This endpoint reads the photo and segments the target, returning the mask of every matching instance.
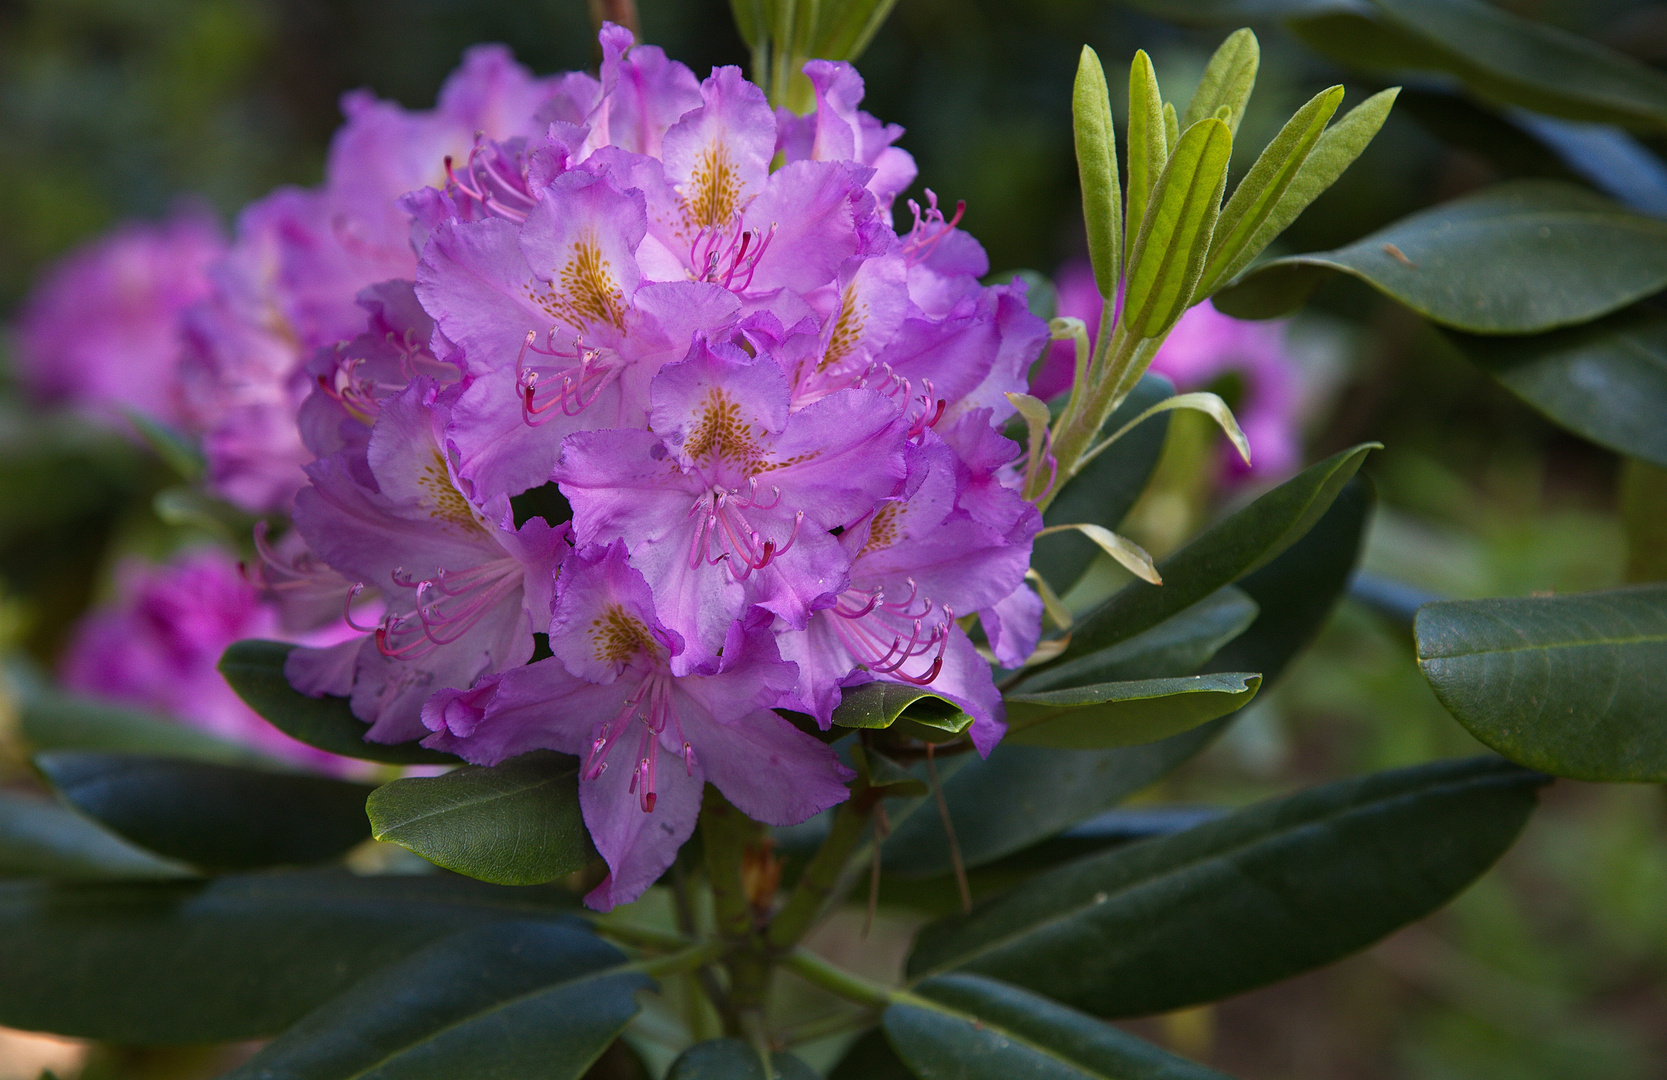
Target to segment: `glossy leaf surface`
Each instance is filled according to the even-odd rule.
[[[344,872],[228,876],[206,881],[63,885],[21,882],[0,886],[0,1025],[143,1045],[214,1042],[271,1036],[364,976],[449,932],[506,919],[558,918],[550,893],[429,877],[355,877]]]
[[[249,706],[275,726],[303,743],[343,756],[392,764],[456,764],[458,759],[449,754],[428,750],[414,743],[389,745],[365,742],[366,724],[353,715],[347,698],[327,696],[314,699],[293,689],[284,675],[284,663],[294,644],[252,639],[233,643],[222,657],[218,668],[231,686]]]
[[[271,760],[242,745],[227,741],[169,718],[100,701],[64,694],[45,685],[23,684],[20,732],[32,750],[82,750],[152,754],[231,764],[272,764]]]
[[[547,751],[535,751],[491,767],[467,765],[437,777],[412,777],[394,781],[372,792],[366,807],[376,839],[399,844],[440,866],[477,879],[503,885],[532,885],[550,882],[582,868],[595,856],[578,805],[578,758]]]
[[[1524,401],[1560,425],[1600,445],[1667,467],[1667,316],[1628,311],[1589,325],[1526,338],[1448,335],[1459,351],[1492,375]]]
[[[1414,625],[1419,665],[1444,706],[1477,738],[1513,761],[1554,774],[1588,780],[1658,782],[1667,780],[1667,608],[1667,585],[1653,584],[1593,593],[1432,603],[1420,608]]]
[[[1228,585],[1181,612],[1134,637],[1103,650],[1048,669],[1017,684],[1014,693],[1024,694],[1111,681],[1157,678],[1192,673],[1257,620],[1260,608],[1245,591]]]
[[[1546,778],[1490,757],[1433,764],[1333,783],[1262,804],[1168,837],[1122,847],[1050,870],[965,915],[942,919],[922,930],[907,968],[912,976],[954,969],[1005,979],[1102,1016],[1145,1015],[1218,999],[1334,961],[1437,909],[1485,871],[1517,837]]]
[[[1009,728],[1005,740],[1015,744],[1091,750],[1150,743],[1183,732],[1242,708],[1253,698],[1262,681],[1257,674],[1240,672],[1104,683],[1041,692],[1005,695]]]
[[[972,975],[948,975],[926,981],[908,998],[888,1006],[881,1021],[896,1053],[921,1077],[931,1080],[1012,1080],[1020,1077],[1041,1080],[1227,1080],[1224,1074],[1169,1053],[1107,1023],[1011,985]]]
[[[22,877],[69,881],[121,879],[152,879],[190,876],[190,870],[129,844],[80,815],[42,799],[0,792],[0,878]]]
[[[162,856],[214,871],[322,862],[339,856],[371,836],[363,805],[373,787],[314,775],[275,772],[173,758],[75,751],[55,751],[37,755],[36,764],[68,803],[134,843]]]
[[[617,949],[575,925],[546,922],[503,922],[458,932],[376,972],[300,1020],[241,1067],[226,1075],[228,1080],[473,1080],[528,1076],[557,1080],[578,1080],[639,1009],[633,994],[654,984],[645,974],[619,969],[626,957]]]
[[[1412,215],[1341,249],[1270,260],[1218,293],[1215,306],[1227,314],[1251,319],[1285,315],[1299,307],[1330,272],[1350,274],[1442,326],[1479,334],[1532,334],[1595,319],[1667,287],[1667,222],[1639,215],[1584,189],[1558,181],[1524,180],[1501,184]]]

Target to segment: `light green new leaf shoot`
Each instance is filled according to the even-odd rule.
[[[1128,129],[1128,183],[1124,257],[1126,263],[1131,259],[1137,233],[1144,218],[1149,196],[1168,159],[1169,149],[1164,122],[1163,104],[1154,70],[1149,57],[1143,49],[1136,53],[1131,66],[1129,90],[1130,109]]]
[[[1099,525],[1090,523],[1052,525],[1041,530],[1037,535],[1042,536],[1065,531],[1078,531],[1092,541],[1111,557],[1135,575],[1152,584],[1161,585],[1162,579],[1149,553],[1129,539]]]
[[[1171,102],[1164,102],[1163,109],[1163,118],[1166,137],[1166,144],[1172,154],[1177,146],[1181,132],[1177,118],[1176,110]]]
[[[1231,156],[1232,135],[1224,123],[1211,117],[1192,126],[1183,134],[1153,191],[1129,265],[1123,320],[1129,334],[1137,338],[1158,338],[1170,329],[1189,305],[1202,272],[1217,219]]]
[[[1209,61],[1198,87],[1180,123],[1183,130],[1203,119],[1213,116],[1226,122],[1231,132],[1236,136],[1248,100],[1253,90],[1259,67],[1259,43],[1251,29],[1243,28],[1228,36]],[[1221,108],[1229,109],[1228,115],[1222,116]]]
[[[1120,276],[1123,239],[1122,203],[1109,92],[1102,66],[1094,50],[1084,45],[1073,89],[1073,130],[1089,252],[1097,286],[1102,298],[1114,297]]]
[[[1195,299],[1205,299],[1225,278],[1224,273],[1273,214],[1318,142],[1345,94],[1340,84],[1318,93],[1296,112],[1262,153],[1224,206],[1212,240],[1211,248]]]
[[[1170,397],[1143,411],[1080,458],[1079,469],[1144,421],[1157,414],[1178,409],[1187,409],[1203,413],[1216,421],[1247,465],[1251,463],[1251,452],[1248,440],[1225,401],[1216,394],[1208,392],[1191,392]]]
[[[1323,133],[1272,210],[1231,260],[1224,261],[1219,270],[1212,269],[1210,293],[1239,274],[1324,191],[1331,186],[1364,150],[1384,123],[1400,89],[1395,87],[1375,94],[1353,109]]]

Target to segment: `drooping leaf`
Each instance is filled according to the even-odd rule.
[[[1254,33],[1249,28],[1241,28],[1228,36],[1210,59],[1184,116],[1178,123],[1183,131],[1204,118],[1219,116],[1217,111],[1224,107],[1229,111],[1225,120],[1232,134],[1236,135],[1248,100],[1253,90],[1259,66],[1259,44]]]
[[[1159,623],[1267,563],[1307,533],[1324,514],[1376,444],[1364,444],[1339,453],[1307,469],[1215,525],[1158,565],[1165,584],[1160,587],[1135,581],[1075,622],[1069,646],[1060,654],[1063,662],[1115,645]]]
[[[623,968],[624,954],[585,930],[567,923],[506,921],[456,932],[371,975],[309,1014],[229,1075],[225,1080],[353,1080],[373,1076],[383,1080],[493,1080],[534,1075],[549,1080],[578,1080],[639,1010],[634,993],[654,984],[646,975]]]
[[[757,1051],[745,1041],[737,1038],[722,1038],[697,1043],[682,1053],[672,1064],[665,1080],[817,1080],[817,1073],[794,1055],[780,1052],[772,1054],[773,1077],[766,1075]]]
[[[560,919],[549,891],[499,888],[461,879],[418,876],[357,877],[340,871],[219,877],[208,881],[63,885],[0,882],[0,1025],[140,1045],[198,1043],[257,1038],[274,1034],[371,972],[452,931],[508,919]]]
[[[1667,585],[1649,584],[1600,592],[1554,596],[1437,602],[1419,609],[1414,629],[1420,667],[1444,706],[1478,739],[1512,760],[1549,773],[1586,780],[1663,782],[1667,776],[1667,597]]]
[[[77,814],[41,799],[0,792],[0,878],[23,877],[65,881],[173,878],[191,876],[189,870],[129,844]]]
[[[276,727],[303,743],[343,756],[392,764],[456,764],[458,759],[449,754],[426,749],[414,743],[391,745],[366,742],[364,736],[368,726],[352,714],[348,699],[329,696],[312,698],[295,690],[284,676],[284,663],[295,646],[290,643],[250,639],[232,644],[222,657],[218,668],[231,686],[248,705]]]
[[[1170,329],[1190,304],[1201,275],[1219,212],[1232,150],[1232,136],[1226,124],[1212,117],[1194,124],[1182,134],[1154,188],[1129,264],[1123,320],[1130,334],[1140,338],[1159,337]]]
[[[437,777],[413,777],[393,781],[373,791],[366,806],[376,839],[399,844],[438,865],[474,878],[502,885],[533,885],[553,881],[583,868],[595,856],[578,805],[578,758],[546,751],[524,754],[494,767],[467,765]]]
[[[242,870],[267,866],[317,863],[338,857],[371,835],[363,806],[373,787],[321,776],[270,771],[175,758],[82,751],[54,751],[36,755],[35,763],[67,802],[128,840],[154,853],[212,871]]]
[[[1045,670],[1018,683],[1013,692],[1023,694],[1123,680],[1160,678],[1192,673],[1256,621],[1260,609],[1247,593],[1234,586],[1226,586],[1185,610],[1134,637],[1103,650]]]
[[[922,930],[907,968],[912,976],[956,969],[1003,979],[1105,1017],[1166,1011],[1231,995],[1336,960],[1443,905],[1490,866],[1517,837],[1546,778],[1492,758],[1443,762],[1338,782],[1261,804],[1175,835],[1110,850],[1046,872],[965,915],[942,919]]]
[[[1144,490],[1161,455],[1169,421],[1167,413],[1157,413],[1129,431],[1068,480],[1043,514],[1046,526],[1085,522],[1115,530]],[[1069,534],[1051,534],[1036,540],[1032,563],[1052,585],[1065,590],[1081,576],[1096,556],[1096,546],[1085,537]],[[1101,430],[1116,432],[1151,407],[1173,396],[1173,385],[1159,375],[1145,374]]]
[[[1258,674],[1240,672],[1106,683],[1031,693],[1010,693],[1004,696],[1009,727],[1004,741],[1025,745],[1090,750],[1150,743],[1186,731],[1240,709],[1252,699],[1262,683]]]
[[[1569,430],[1620,453],[1667,466],[1667,358],[1667,314],[1626,311],[1586,326],[1530,337],[1492,337],[1452,334],[1447,336],[1457,349],[1531,406]]]
[[[1197,296],[1209,296],[1234,268],[1249,261],[1241,258],[1265,224],[1272,218],[1299,175],[1344,96],[1343,86],[1334,86],[1318,93],[1292,116],[1264,150],[1223,207],[1212,237],[1206,264],[1197,291]]]
[[[1300,306],[1330,272],[1348,273],[1440,325],[1479,334],[1530,334],[1590,321],[1667,287],[1667,222],[1633,213],[1594,193],[1559,181],[1523,180],[1501,184],[1407,217],[1352,244],[1336,250],[1275,259],[1258,266],[1216,295],[1216,306],[1225,313],[1248,319],[1288,314]]]
[[[1488,98],[1571,119],[1608,122],[1659,129],[1667,125],[1667,76],[1625,55],[1546,23],[1529,20],[1481,0],[1374,0],[1370,18],[1352,12],[1294,21],[1291,28],[1304,40],[1336,58],[1369,67],[1438,70],[1453,73]]]
[[[1120,280],[1123,239],[1122,205],[1114,128],[1107,83],[1099,58],[1091,47],[1083,46],[1073,90],[1073,132],[1089,252],[1096,283],[1102,297],[1114,297]]]
[[[1127,166],[1128,172],[1127,211],[1125,216],[1123,261],[1127,270],[1132,270],[1134,249],[1152,192],[1162,173],[1170,153],[1164,122],[1161,93],[1150,58],[1144,50],[1137,50],[1131,65],[1129,87],[1130,108],[1127,135]]]
[[[882,1016],[883,1028],[897,1054],[922,1078],[954,1077],[958,1080],[1010,1080],[1021,1077],[1043,1080],[1228,1080],[1222,1073],[1169,1053],[1107,1023],[1003,982],[973,975],[945,975],[924,982],[908,997],[889,1005]]]

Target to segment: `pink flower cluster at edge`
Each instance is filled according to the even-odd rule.
[[[1181,392],[1205,389],[1225,374],[1237,375],[1243,388],[1234,413],[1253,450],[1253,461],[1248,467],[1231,447],[1223,447],[1222,462],[1228,478],[1276,481],[1301,465],[1300,392],[1299,375],[1288,349],[1284,322],[1247,322],[1221,314],[1208,301],[1186,311],[1154,358],[1149,370],[1170,379]],[[1103,306],[1088,260],[1077,260],[1062,268],[1056,281],[1059,316],[1083,319],[1092,337],[1097,332]],[[1074,344],[1068,340],[1053,343],[1032,383],[1031,393],[1046,400],[1070,389],[1074,371]]]
[[[265,579],[291,621],[327,610],[356,628],[352,641],[293,652],[286,674],[303,692],[347,696],[375,742],[415,740],[485,765],[540,747],[580,756],[583,815],[611,872],[587,899],[601,909],[635,898],[664,871],[693,828],[706,781],[758,821],[792,825],[846,798],[850,775],[830,748],[781,715],[790,709],[825,729],[845,690],[876,679],[927,687],[973,716],[972,741],[986,754],[1005,731],[1000,696],[964,625],[975,616],[997,660],[1013,667],[1032,652],[1040,632],[1040,600],[1022,582],[1041,517],[1012,487],[1019,447],[998,433],[1047,337],[1018,284],[986,288],[984,251],[930,200],[901,236],[892,228],[892,201],[916,176],[897,129],[859,111],[863,83],[849,64],[808,63],[817,109],[805,118],[773,109],[735,67],[701,78],[617,26],[606,27],[600,73],[533,78],[497,46],[472,49],[428,113],[349,94],[321,188],[278,191],[242,212],[230,250],[209,269],[210,292],[181,315],[180,417],[203,441],[213,490],[252,511],[291,511],[296,528],[263,551]],[[533,516],[520,496],[555,486],[572,515]],[[547,634],[551,656],[534,662],[535,634]],[[355,614],[374,596],[382,615],[371,623]]]

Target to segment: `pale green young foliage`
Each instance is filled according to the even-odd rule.
[[[1130,335],[1140,338],[1158,338],[1167,332],[1191,303],[1193,292],[1201,275],[1221,203],[1232,147],[1232,136],[1226,124],[1212,117],[1193,125],[1181,137],[1154,188],[1130,261],[1123,317]]]
[[[752,78],[766,89],[772,104],[784,104],[798,112],[808,111],[812,103],[810,85],[800,72],[804,63],[811,59],[853,61],[864,51],[895,5],[897,0],[731,0],[731,8],[739,34],[752,52]]]
[[[1253,32],[1247,28],[1240,28],[1227,38],[1210,60],[1180,125],[1184,129],[1211,115],[1224,119],[1235,137],[1259,69],[1259,44]],[[1222,108],[1229,110],[1225,118],[1218,114]]]
[[[1114,130],[1107,83],[1099,58],[1092,48],[1084,46],[1073,90],[1073,129],[1089,251],[1097,286],[1102,297],[1113,297],[1120,277],[1123,239],[1122,205]]]
[[[1168,159],[1169,151],[1163,118],[1163,106],[1155,72],[1148,55],[1142,49],[1136,53],[1130,72],[1129,91],[1130,108],[1128,132],[1128,202],[1125,220],[1129,223],[1124,242],[1124,261],[1131,261],[1136,235],[1144,218],[1149,195]]]

